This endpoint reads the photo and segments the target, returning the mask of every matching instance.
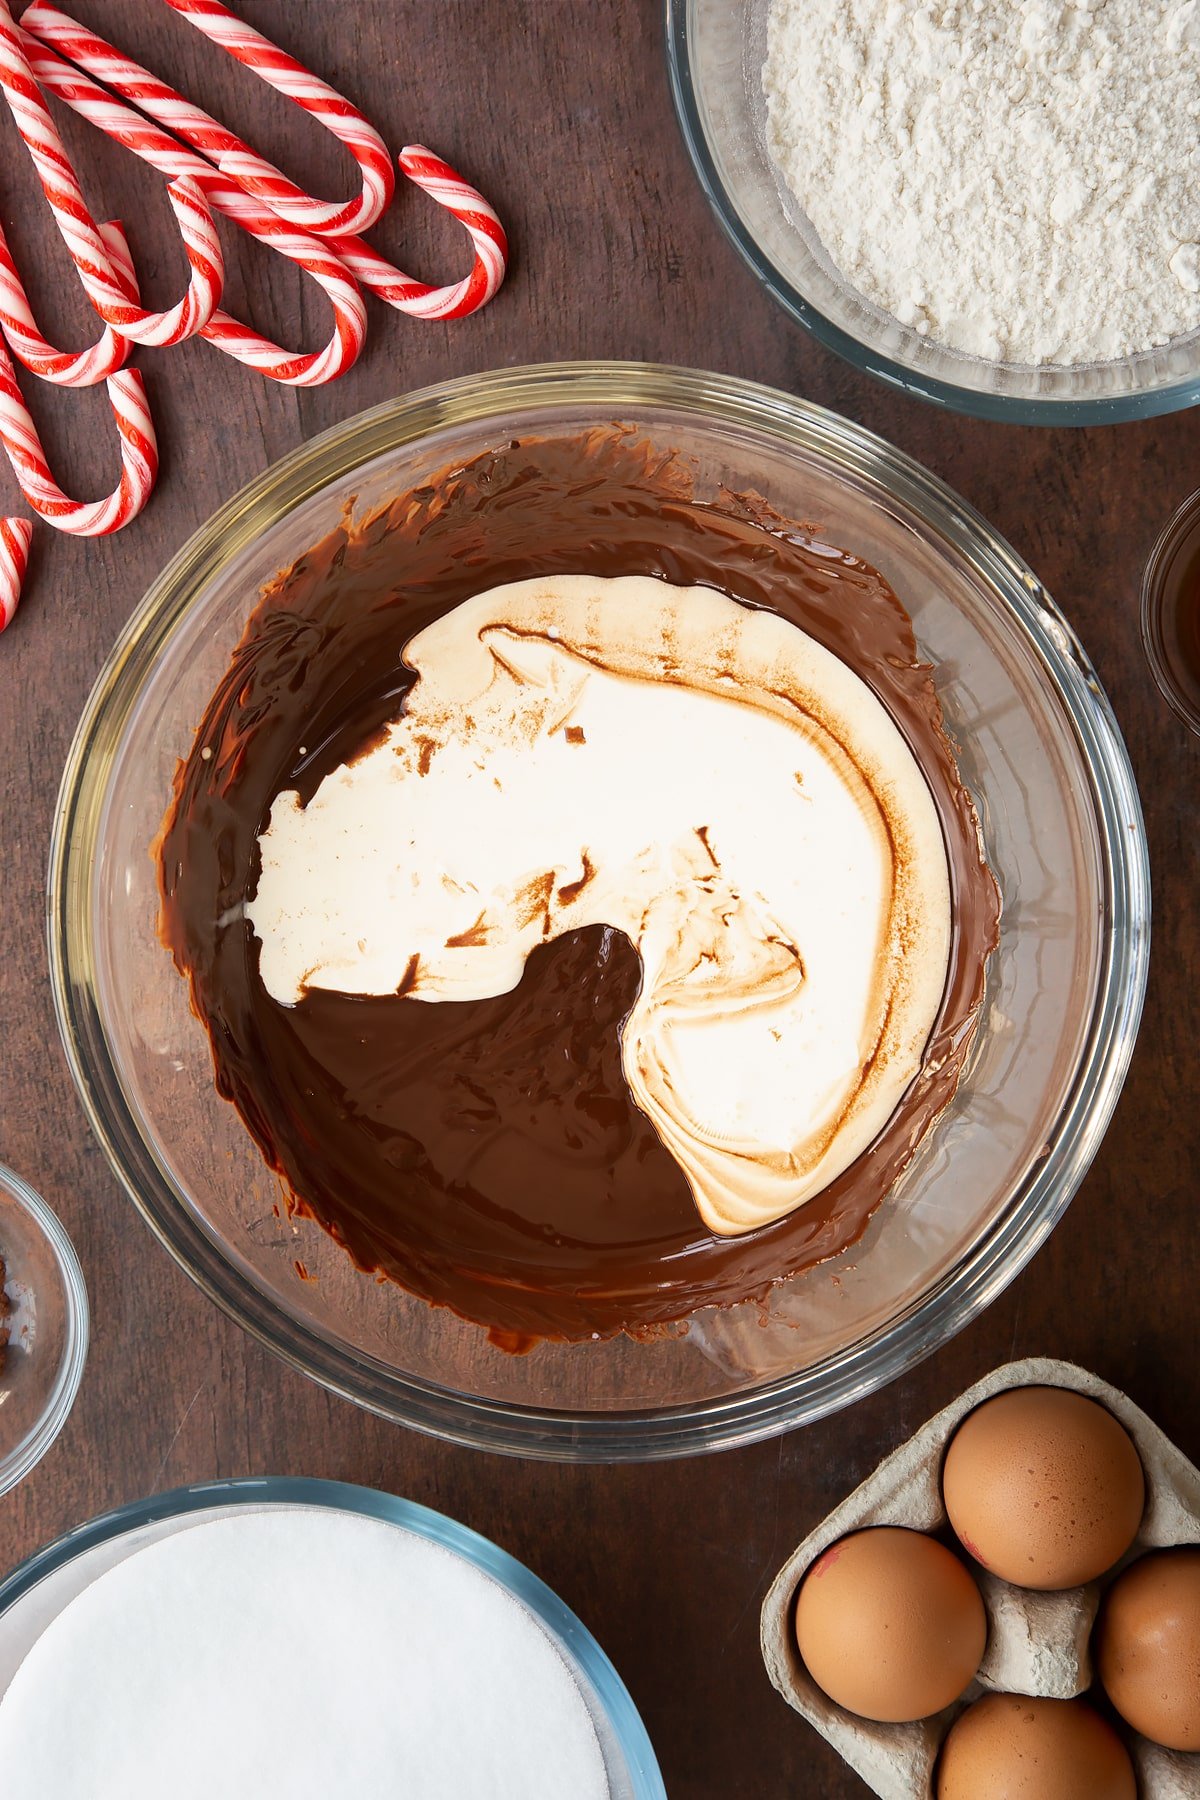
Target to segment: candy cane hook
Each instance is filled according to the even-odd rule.
[[[330,238],[330,244],[347,268],[371,293],[400,311],[426,319],[450,319],[466,316],[487,304],[501,284],[506,273],[508,246],[505,230],[490,204],[445,162],[423,146],[407,146],[398,159],[403,172],[463,225],[472,243],[475,258],[470,273],[458,283],[440,287],[420,282],[402,273],[358,237]]]
[[[144,109],[213,160],[226,175],[284,219],[319,235],[345,235],[364,231],[384,213],[394,195],[395,175],[389,151],[380,134],[349,101],[216,0],[165,0],[188,23],[317,120],[351,153],[361,172],[360,197],[347,203],[326,203],[304,193],[270,163],[204,113],[158,82],[155,103],[170,105],[174,114],[170,120],[150,105]],[[32,18],[26,14],[25,28],[40,37],[42,9],[35,5]],[[94,70],[99,80],[107,79],[101,69]]]
[[[118,93],[138,86],[146,73],[76,22],[51,8],[38,6],[38,24],[53,36],[55,48],[27,34],[24,45],[34,74],[45,89],[165,175],[193,178],[220,212],[310,274],[323,289],[335,312],[335,332],[324,350],[299,355],[279,347],[219,309],[200,335],[240,362],[288,385],[308,388],[337,378],[357,359],[366,337],[366,312],[356,282],[327,243],[286,224],[191,151],[80,72],[103,66]],[[56,53],[58,46],[70,52],[71,64]]]
[[[88,297],[106,323],[122,336],[140,344],[161,346],[177,343],[198,333],[210,319],[220,298],[224,274],[223,258],[212,214],[202,191],[194,182],[176,181],[169,190],[169,200],[178,222],[190,266],[189,286],[181,302],[168,313],[148,312],[131,301],[113,270],[104,241],[88,209],[79,181],[31,70],[25,50],[26,39],[13,22],[5,0],[0,0],[0,85],[40,179],[49,204]]]
[[[399,159],[402,172],[460,221],[471,239],[474,255],[472,270],[460,283],[437,287],[404,274],[355,234],[339,234],[328,237],[329,247],[362,285],[396,310],[427,319],[461,318],[490,301],[505,277],[508,246],[503,226],[488,202],[441,159],[423,146],[408,146]],[[37,0],[23,18],[23,25],[41,44],[53,49],[137,107],[161,127],[212,155],[233,136],[167,85],[45,0]],[[236,164],[221,155],[221,171],[233,175]],[[211,199],[215,190],[205,184]]]
[[[107,389],[119,435],[122,467],[119,486],[107,499],[91,503],[73,502],[53,480],[41,441],[18,386],[12,362],[5,348],[0,344],[0,439],[27,502],[36,513],[56,528],[75,535],[99,537],[121,529],[142,511],[153,489],[158,471],[157,443],[141,375],[135,370],[123,370],[108,379]]]
[[[0,633],[12,622],[22,595],[34,531],[33,522],[26,518],[0,518]],[[100,226],[115,272],[135,301],[139,296],[136,275],[123,229],[119,222],[113,221]]]
[[[95,345],[78,353],[55,349],[38,329],[25,288],[3,231],[0,227],[0,327],[14,356],[32,373],[55,385],[73,388],[95,386],[124,366],[133,346],[108,325]],[[127,243],[120,227],[116,222],[99,225],[116,276],[129,282],[132,272]],[[130,295],[136,298],[135,286]]]

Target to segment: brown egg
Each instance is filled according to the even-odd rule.
[[[1114,1730],[1084,1702],[1033,1698],[1007,1694],[991,1694],[976,1702],[956,1720],[943,1746],[936,1777],[936,1800],[1137,1800],[1136,1780],[1130,1757]]]
[[[1126,1569],[1112,1586],[1105,1599],[1098,1626],[1097,1673],[1116,1710],[1136,1731],[1168,1748],[1181,1751],[1200,1751],[1200,1548],[1185,1548],[1148,1555]]]
[[[970,1413],[951,1441],[943,1469],[943,1493],[953,1529],[969,1553],[987,1569],[1012,1584],[1034,1589],[1055,1590],[1087,1583],[1111,1568],[1129,1548],[1139,1525],[1145,1502],[1144,1478],[1138,1454],[1127,1432],[1105,1408],[1075,1391],[1051,1387],[1008,1389]]]
[[[910,1722],[941,1710],[960,1695],[976,1672],[985,1647],[987,1624],[982,1600],[972,1577],[955,1555],[924,1533],[884,1526],[852,1534],[831,1546],[806,1573],[796,1602],[795,1629],[800,1654],[813,1680],[835,1703],[863,1717],[884,1722]]]

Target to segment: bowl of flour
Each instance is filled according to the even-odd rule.
[[[668,49],[676,107],[698,174],[727,233],[779,303],[823,342],[878,377],[944,405],[977,414],[1026,422],[1089,423],[1165,413],[1200,401],[1200,0],[667,0]]]

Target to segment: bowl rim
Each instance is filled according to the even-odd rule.
[[[789,280],[750,232],[720,174],[703,122],[692,73],[691,18],[697,0],[663,0],[667,69],[675,113],[693,170],[721,228],[747,265],[781,308],[824,346],[879,381],[941,407],[975,417],[1014,424],[1083,426],[1161,416],[1200,404],[1200,373],[1142,393],[1088,398],[1021,397],[989,393],[928,374],[869,345],[831,320]]]
[[[457,1555],[487,1575],[524,1604],[547,1631],[579,1664],[605,1714],[634,1783],[633,1800],[666,1800],[666,1790],[646,1726],[620,1674],[596,1638],[556,1592],[523,1563],[488,1538],[443,1513],[391,1493],[341,1481],[297,1476],[257,1476],[220,1479],[184,1486],[117,1507],[69,1530],[25,1559],[0,1582],[0,1617],[44,1580],[81,1555],[150,1524],[216,1509],[274,1506],[303,1506],[375,1519],[406,1530]]]
[[[59,1436],[72,1409],[81,1384],[90,1341],[90,1311],[85,1279],[74,1245],[57,1216],[31,1185],[6,1165],[0,1163],[0,1190],[28,1215],[50,1247],[62,1282],[65,1304],[65,1337],[58,1370],[40,1415],[21,1440],[0,1461],[0,1497],[9,1492],[32,1471]]]
[[[840,1409],[893,1380],[957,1333],[1002,1291],[1044,1242],[1074,1196],[1101,1142],[1128,1068],[1145,993],[1150,933],[1150,882],[1145,830],[1132,767],[1107,697],[1070,626],[1032,572],[971,506],[925,468],[864,428],[805,400],[734,377],[649,364],[600,362],[535,365],[463,377],[395,398],[334,427],[259,475],[194,534],[153,584],[115,643],[85,706],[66,764],[53,822],[47,892],[49,955],[55,1009],[66,1057],[89,1122],[123,1188],[174,1259],[218,1306],[298,1371],[376,1413],[457,1444],[554,1461],[595,1462],[666,1459],[751,1443]],[[243,1278],[184,1209],[168,1172],[136,1127],[107,1048],[94,992],[91,911],[85,902],[104,776],[128,707],[199,585],[255,534],[328,484],[386,452],[452,424],[511,417],[515,408],[592,405],[615,417],[626,407],[661,405],[684,415],[770,433],[794,448],[837,455],[843,467],[912,507],[968,555],[1037,654],[1087,766],[1105,877],[1102,965],[1090,1028],[1049,1147],[974,1248],[907,1309],[836,1357],[729,1397],[693,1404],[587,1413],[535,1407],[460,1393],[385,1367],[286,1315]]]

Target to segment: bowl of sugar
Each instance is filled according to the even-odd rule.
[[[22,1565],[0,1584],[0,1758],[10,1790],[61,1800],[86,1792],[92,1800],[206,1800],[215,1790],[259,1800],[324,1800],[324,1796],[420,1793],[424,1800],[459,1800],[466,1794],[518,1794],[530,1800],[666,1800],[657,1763],[633,1702],[598,1643],[549,1589],[498,1547],[440,1514],[389,1495],[338,1483],[297,1479],[244,1479],[188,1488],[120,1509],[74,1531]]]

